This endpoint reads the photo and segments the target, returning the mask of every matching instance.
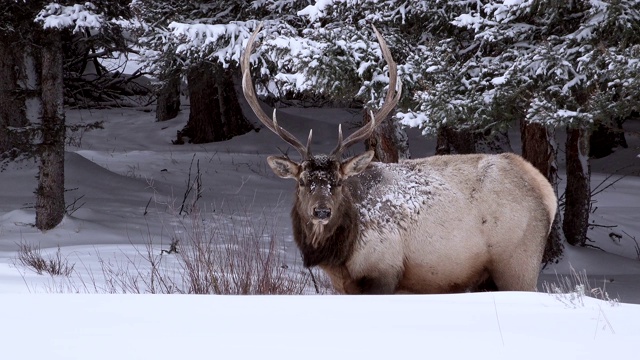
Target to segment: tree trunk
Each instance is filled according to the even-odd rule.
[[[181,81],[179,71],[174,71],[165,78],[161,87],[158,92],[156,112],[156,120],[160,122],[172,119],[176,117],[180,110],[180,93]]]
[[[207,63],[196,66],[189,69],[187,76],[189,90],[190,110],[189,119],[187,125],[182,131],[183,135],[189,137],[191,143],[204,143],[216,141],[216,135],[221,133],[221,121],[219,121],[220,111],[213,66]]]
[[[0,43],[0,160],[9,159],[14,159],[28,150],[29,137],[25,131],[18,130],[28,125],[25,109],[25,93],[20,90],[19,82],[24,79],[21,74],[23,55],[19,48],[4,39]]]
[[[188,124],[179,135],[189,137],[191,143],[203,143],[227,140],[235,136],[242,135],[254,128],[242,113],[235,89],[232,69],[223,69],[221,65],[215,64],[203,63],[189,70],[188,75],[190,98],[190,112]]]
[[[404,131],[390,115],[376,128],[370,138],[365,141],[365,146],[366,150],[374,150],[374,160],[386,163],[396,163],[401,159],[410,158],[407,135]],[[370,122],[370,112],[364,111],[363,119],[364,125]]]
[[[455,154],[464,154],[485,153],[494,154],[508,152],[512,152],[512,150],[507,132],[501,132],[497,131],[491,134],[486,134],[473,129],[458,129],[446,126],[439,129],[437,134],[436,155]]]
[[[243,113],[239,102],[234,79],[235,70],[231,69],[225,69],[220,65],[217,72],[218,76],[218,91],[220,104],[224,133],[222,137],[226,140],[236,136],[244,134],[255,129],[252,123],[247,120]],[[240,80],[239,75],[236,79]]]
[[[564,233],[569,244],[585,246],[586,239],[590,209],[590,167],[588,154],[589,152],[589,143],[590,129],[576,128],[574,129],[567,129],[566,158],[567,185],[565,195],[565,208],[563,226]]]
[[[558,193],[557,143],[556,145],[554,129],[537,123],[529,123],[522,119],[521,124],[522,156],[541,172],[550,182],[556,194]],[[554,220],[544,253],[543,262],[547,263],[558,260],[562,254],[563,248],[564,235],[561,228],[562,220],[561,212],[558,211]]]
[[[29,124],[40,125],[42,120],[42,105],[41,92],[42,94],[41,83],[42,57],[40,47],[29,44],[23,48],[24,53],[23,62],[23,68],[22,75],[25,77],[21,83],[22,89],[25,93],[26,117]],[[32,138],[37,134],[29,134]]]
[[[40,162],[38,180],[38,187],[36,193],[36,227],[41,230],[48,230],[54,228],[62,221],[65,209],[64,192],[64,156],[65,118],[63,104],[63,55],[60,31],[50,30],[44,32],[42,47],[42,74],[41,78],[42,90],[41,96],[43,109],[42,120],[42,142],[40,146]]]

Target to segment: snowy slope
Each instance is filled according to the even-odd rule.
[[[146,358],[163,359],[216,357],[232,358],[417,358],[543,358],[596,359],[606,355],[634,359],[633,345],[640,336],[640,306],[626,303],[640,303],[640,265],[630,239],[613,242],[604,228],[589,232],[595,244],[607,250],[567,248],[564,260],[544,270],[540,282],[551,281],[584,269],[593,287],[604,287],[611,297],[627,302],[619,305],[571,295],[558,296],[541,293],[494,293],[424,296],[362,297],[338,296],[276,296],[86,295],[50,293],[110,292],[102,263],[141,265],[146,243],[156,254],[167,248],[173,235],[180,231],[182,217],[175,215],[184,195],[190,167],[200,161],[204,195],[198,202],[205,222],[261,219],[274,228],[283,262],[292,271],[300,271],[299,255],[292,241],[288,215],[294,183],[274,177],[264,158],[285,148],[282,141],[268,131],[253,132],[224,143],[175,146],[170,141],[186,121],[186,112],[170,122],[156,123],[149,109],[110,109],[106,110],[70,110],[67,115],[69,124],[105,120],[104,129],[84,133],[80,146],[67,147],[66,176],[67,204],[80,197],[78,208],[55,229],[42,233],[34,229],[34,197],[36,166],[32,163],[13,164],[0,175],[0,288],[1,314],[0,353],[6,359],[137,359]],[[599,208],[593,218],[611,223],[640,240],[640,177],[630,175],[597,197]],[[316,151],[329,151],[335,145],[338,123],[351,124],[358,116],[343,109],[282,109],[279,122],[301,138],[313,126]],[[45,255],[55,254],[59,245],[62,256],[76,267],[71,279],[36,274],[15,261],[20,243],[39,245]],[[434,145],[410,131],[413,156],[429,154]],[[175,257],[166,256],[167,266],[176,266]],[[595,174],[594,183],[604,175]]]

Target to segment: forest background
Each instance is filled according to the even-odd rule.
[[[69,211],[64,170],[65,147],[87,131],[103,127],[105,123],[66,124],[65,109],[154,106],[157,122],[175,119],[188,101],[188,120],[171,139],[175,145],[225,141],[257,129],[255,120],[243,111],[242,99],[238,98],[239,59],[248,38],[259,23],[265,24],[257,51],[252,57],[252,70],[259,94],[267,105],[280,108],[295,107],[349,108],[362,113],[362,122],[368,121],[365,110],[380,106],[389,75],[370,27],[375,24],[390,45],[403,85],[403,96],[397,109],[366,144],[380,161],[394,161],[411,156],[406,127],[416,128],[435,141],[435,154],[518,151],[553,183],[561,205],[545,254],[545,262],[558,262],[565,246],[599,247],[586,236],[590,228],[604,226],[613,241],[634,243],[637,234],[615,230],[615,225],[594,223],[594,196],[623,176],[639,176],[638,161],[622,165],[607,182],[592,184],[590,162],[613,155],[616,149],[628,147],[627,137],[637,138],[638,121],[640,85],[640,2],[628,0],[602,1],[509,0],[501,1],[426,1],[320,0],[315,2],[286,0],[234,1],[93,1],[88,3],[2,0],[4,11],[0,16],[0,151],[5,169],[13,162],[35,159],[39,165],[35,203],[36,227],[43,231],[55,228]],[[136,58],[135,71],[109,68],[113,59]],[[511,143],[514,130],[520,138],[517,149]]]

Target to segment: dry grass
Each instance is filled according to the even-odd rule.
[[[186,216],[174,216],[169,245],[158,246],[164,242],[151,236],[151,229],[147,229],[143,245],[132,245],[134,252],[122,250],[118,257],[106,258],[98,254],[100,268],[97,272],[84,266],[85,276],[74,281],[70,279],[50,287],[51,291],[65,292],[132,293],[177,294],[227,294],[238,295],[305,294],[316,293],[310,272],[294,261],[289,261],[276,226],[264,217],[257,219],[247,215],[215,216],[206,221],[197,210]],[[325,277],[316,274],[319,293],[330,293]]]
[[[566,276],[561,276],[556,274],[556,282],[544,282],[542,286],[545,292],[552,295],[561,302],[570,307],[580,307],[584,306],[584,297],[590,297],[608,302],[613,305],[617,304],[620,301],[616,298],[611,298],[604,288],[592,286],[587,276],[586,271],[577,272],[572,266],[570,275]]]
[[[148,223],[137,239],[130,238],[130,246],[123,246],[110,254],[97,247],[90,263],[84,263],[79,255],[75,262],[79,265],[70,263],[60,250],[48,257],[44,257],[39,247],[24,243],[20,245],[15,264],[24,266],[40,274],[61,275],[45,285],[46,291],[68,293],[116,293],[261,295],[331,294],[333,290],[327,277],[319,271],[312,272],[302,266],[297,249],[287,249],[277,222],[271,215],[256,216],[245,211],[239,211],[229,214],[221,211],[207,212],[205,217],[194,205],[185,216],[175,211],[167,218],[164,212],[159,215],[165,218],[161,237],[154,236],[158,229],[152,229]]]
[[[212,223],[206,224],[197,213],[191,215],[188,221],[179,222],[181,237],[173,239],[177,244],[181,278],[181,292],[201,294],[302,294],[308,291],[311,285],[310,275],[301,268],[290,269],[286,264],[285,251],[278,241],[279,237],[275,227],[263,218],[256,220],[247,215],[233,216],[226,218],[216,218]]]
[[[39,275],[48,274],[51,276],[60,276],[69,277],[74,271],[75,264],[69,263],[68,259],[62,256],[60,248],[59,246],[55,254],[55,255],[45,258],[42,253],[40,246],[32,245],[24,242],[19,244],[19,248],[17,256],[15,260],[15,265],[19,264],[34,271]]]

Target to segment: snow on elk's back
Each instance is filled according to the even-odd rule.
[[[398,227],[404,228],[417,220],[421,209],[426,208],[435,197],[438,192],[447,191],[448,187],[446,183],[438,177],[428,173],[414,164],[402,162],[395,164],[372,163],[370,168],[358,176],[363,185],[362,189],[365,193],[361,203],[356,203],[361,217],[361,231],[365,230],[364,225],[368,228],[373,228],[379,231],[388,231]]]

